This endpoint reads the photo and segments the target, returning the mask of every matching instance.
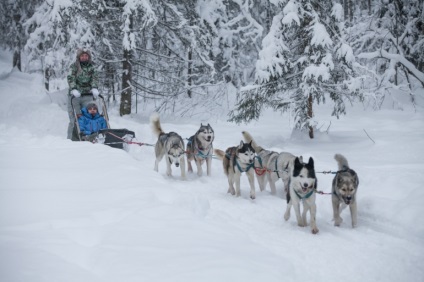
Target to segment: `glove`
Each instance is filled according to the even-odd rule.
[[[77,98],[81,96],[81,94],[77,89],[73,89],[71,92],[72,95]]]
[[[92,89],[91,90],[91,91],[93,95],[94,98],[97,98],[99,96],[99,92],[98,89],[94,88]]]

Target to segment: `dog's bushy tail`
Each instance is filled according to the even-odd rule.
[[[339,154],[335,154],[334,159],[337,161],[338,165],[338,170],[344,170],[349,169],[349,165],[347,160],[343,155]]]
[[[225,154],[225,152],[219,149],[214,149],[214,152],[217,157],[221,160],[224,158]]]
[[[246,131],[242,131],[242,133],[245,143],[249,143],[252,142],[251,144],[256,153],[258,153],[263,150],[265,150],[260,146],[258,145],[250,134],[250,133]]]
[[[153,131],[157,138],[160,134],[161,134],[165,133],[161,127],[159,115],[157,112],[154,112],[150,117],[150,119],[151,127]]]

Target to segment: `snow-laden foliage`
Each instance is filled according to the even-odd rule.
[[[69,66],[75,59],[75,51],[79,48],[92,46],[95,39],[89,24],[81,15],[78,10],[79,2],[75,0],[53,0],[51,1],[45,1],[36,9],[34,14],[25,22],[24,26],[29,36],[25,46],[31,70],[42,70],[43,72],[47,69],[51,69],[56,76],[63,77],[67,72]]]
[[[327,94],[334,102],[334,109],[332,114],[337,116],[345,112],[344,98],[356,93],[356,89],[347,87],[346,82],[354,79],[355,75],[353,67],[354,59],[352,50],[346,41],[340,14],[341,6],[329,0],[322,1],[291,0],[280,5],[281,10],[274,18],[270,31],[263,40],[263,48],[259,53],[259,58],[256,64],[256,75],[257,87],[245,90],[238,103],[236,110],[231,113],[231,119],[237,122],[248,121],[258,118],[263,107],[271,107],[277,110],[293,111],[296,128],[309,128],[311,139],[313,136],[313,129],[317,124],[313,114],[313,103],[324,102]]]
[[[417,87],[424,88],[424,35],[423,31],[424,23],[424,9],[422,1],[400,1],[389,0],[385,1],[375,1],[380,5],[375,5],[372,15],[362,14],[354,24],[349,31],[352,35],[349,40],[354,48],[356,55],[361,59],[363,78],[365,87],[364,92],[366,98],[373,101],[374,107],[379,107],[387,95],[400,90],[410,97],[411,102],[415,103],[414,91]]]
[[[235,85],[239,103],[230,114],[230,119],[237,122],[257,119],[266,106],[278,111],[290,111],[296,128],[308,128],[311,135],[315,126],[321,127],[322,121],[314,115],[314,106],[327,100],[333,105],[332,115],[338,116],[345,113],[345,102],[357,98],[378,109],[390,94],[403,92],[415,105],[417,88],[424,88],[424,58],[423,9],[422,0],[399,1],[395,0],[346,1],[316,0],[272,0],[266,1],[244,0],[66,0],[5,0],[0,2],[0,45],[14,50],[13,65],[24,71],[43,72],[47,91],[50,79],[57,79],[62,88],[67,84],[62,82],[70,65],[74,61],[77,48],[85,47],[90,48],[99,73],[101,94],[121,105],[121,115],[150,108],[178,115],[190,115],[190,109],[199,105],[215,105],[217,100],[224,101],[229,88]],[[232,102],[237,97],[229,97]]]

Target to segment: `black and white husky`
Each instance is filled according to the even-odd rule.
[[[267,183],[269,183],[272,194],[276,194],[276,182],[281,178],[284,184],[284,188],[287,194],[289,180],[289,167],[293,167],[296,156],[292,154],[287,152],[283,152],[279,153],[274,151],[266,150],[257,144],[251,135],[248,132],[244,131],[242,133],[245,142],[251,143],[260,161],[261,166],[263,171],[257,174],[257,178],[260,190],[264,191]]]
[[[349,168],[348,160],[341,154],[336,154],[334,157],[338,164],[338,171],[335,176],[332,183],[332,201],[334,221],[335,226],[340,226],[343,220],[340,216],[341,211],[348,205],[350,209],[352,223],[352,227],[355,227],[357,224],[357,209],[356,194],[358,187],[359,183],[359,179],[355,171]]]
[[[165,133],[161,127],[159,116],[156,112],[151,116],[150,120],[153,132],[158,138],[155,147],[155,157],[156,155],[154,170],[158,172],[158,165],[164,156],[166,156],[167,171],[166,172],[168,176],[172,176],[171,165],[174,163],[176,167],[180,167],[181,171],[181,175],[182,179],[186,179],[185,168],[185,147],[184,142],[180,135],[174,132]]]
[[[306,215],[309,210],[310,212],[310,224],[312,233],[315,234],[319,232],[316,223],[316,206],[315,202],[316,198],[317,180],[315,173],[313,158],[309,158],[308,163],[304,163],[297,158],[295,158],[293,167],[290,173],[289,186],[289,190],[287,194],[287,208],[284,217],[286,221],[290,218],[290,214],[291,206],[293,206],[296,215],[298,226],[303,227],[307,225]],[[303,202],[303,212],[301,217],[300,210],[300,202]]]
[[[188,172],[194,172],[190,161],[194,161],[197,167],[197,175],[201,177],[203,173],[202,164],[206,162],[207,175],[210,176],[211,174],[211,165],[213,150],[214,131],[209,123],[206,125],[201,124],[199,129],[194,135],[189,138],[187,145],[187,154]]]
[[[254,167],[255,161],[255,152],[251,144],[252,143],[244,143],[241,141],[239,146],[230,147],[224,153],[222,150],[216,149],[214,151],[218,158],[224,161],[223,162],[224,173],[225,173],[228,179],[229,186],[228,193],[231,193],[233,195],[240,196],[240,185],[241,175],[243,172],[247,175],[250,186],[250,198],[254,200],[256,196],[255,191],[254,177],[255,173]]]

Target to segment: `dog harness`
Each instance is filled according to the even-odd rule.
[[[230,154],[226,153],[225,156],[230,161],[233,156],[233,163],[234,161],[233,168],[235,171],[234,166],[237,166],[238,169],[241,173],[246,172],[250,170],[250,168],[254,167],[254,162],[246,166],[246,170],[244,172],[243,170],[237,161],[237,159],[235,155],[235,148],[232,148],[232,153]],[[262,166],[261,160],[260,163]],[[256,159],[256,156],[255,157]]]
[[[303,200],[308,198],[313,194],[315,190],[312,190],[304,196],[302,196],[299,194],[297,192],[294,188],[293,190],[298,197],[298,198]]]
[[[212,156],[210,153],[212,148],[212,142],[206,149],[199,146],[194,138],[194,136],[193,136],[188,139],[188,144],[190,144],[190,143],[194,145],[194,153],[195,151],[194,157],[196,157],[197,156],[202,158],[205,159]],[[207,154],[205,154],[202,152],[206,150],[208,150]]]
[[[275,171],[279,179],[280,178],[281,178],[279,174],[278,165],[278,155],[277,158],[275,160]],[[288,164],[287,162],[287,164],[283,171],[288,171],[289,162]]]

